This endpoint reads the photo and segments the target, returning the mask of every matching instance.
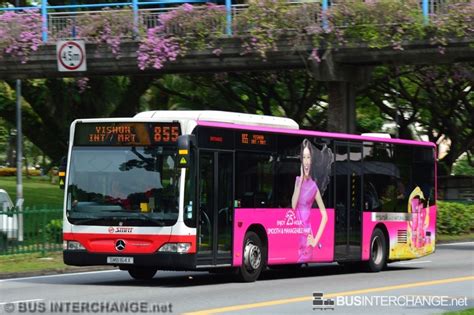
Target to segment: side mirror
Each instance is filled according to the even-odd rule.
[[[183,136],[179,136],[177,141],[178,151],[177,159],[179,168],[189,168],[190,164],[190,156],[191,150],[193,146],[196,142],[196,136],[194,135],[181,135]]]
[[[65,188],[66,169],[67,167],[67,158],[65,157],[64,156],[61,160],[61,162],[58,170],[59,180],[59,188],[64,190]]]

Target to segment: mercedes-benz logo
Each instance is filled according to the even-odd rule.
[[[125,241],[120,239],[121,240],[117,240],[115,244],[115,247],[117,251],[121,251],[125,249],[126,244]]]

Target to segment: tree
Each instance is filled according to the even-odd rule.
[[[473,73],[473,64],[455,64],[447,66],[427,66],[381,67],[375,72],[373,81],[365,91],[368,98],[376,105],[386,117],[398,125],[398,131],[401,138],[413,139],[420,134],[428,134],[429,140],[436,143],[442,137],[447,137],[451,143],[449,152],[440,162],[439,174],[449,175],[454,163],[462,153],[474,149],[474,94],[472,90],[474,86]]]
[[[150,108],[155,109],[171,108],[176,109],[197,109],[222,110],[270,115],[283,116],[291,118],[307,127],[324,130],[326,125],[326,117],[325,113],[327,106],[326,87],[324,83],[315,81],[305,70],[290,70],[286,71],[235,73],[223,73],[212,75],[166,76],[153,82],[151,93],[145,97],[150,103]],[[168,106],[162,106],[165,102]]]
[[[55,162],[66,154],[69,137],[69,127],[72,121],[79,118],[132,116],[140,110],[140,98],[147,89],[149,84],[153,80],[149,77],[135,77],[103,77],[90,79],[87,87],[82,93],[75,79],[62,79],[28,80],[23,81],[22,88],[23,131],[26,137],[30,140]],[[13,82],[0,82],[0,116],[13,125],[15,122],[16,108]]]
[[[472,157],[473,152],[468,151],[468,152],[457,160],[453,167],[453,175],[459,175],[474,176],[474,161]]]

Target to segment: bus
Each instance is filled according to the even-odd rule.
[[[233,272],[244,282],[256,281],[265,268],[288,266],[293,268],[313,263],[336,262],[343,265],[356,265],[374,272],[380,271],[390,262],[413,259],[433,253],[435,249],[436,199],[436,152],[434,143],[390,138],[373,135],[358,135],[302,130],[295,121],[287,118],[218,111],[146,111],[129,118],[80,119],[71,123],[69,149],[66,167],[63,235],[65,264],[79,266],[112,265],[126,271],[135,279],[152,279],[158,270],[199,270],[213,272]]]

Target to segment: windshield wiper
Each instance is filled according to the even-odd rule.
[[[83,219],[79,219],[69,218],[75,221],[71,222],[73,224],[78,225],[82,224],[91,223],[99,220],[103,220],[105,218],[91,218]]]
[[[151,222],[159,226],[166,226],[165,220],[160,219],[156,219],[145,214],[140,212],[129,212],[131,213],[123,212],[118,214],[116,210],[111,210],[109,211],[102,211],[99,213],[100,217],[86,218],[76,218],[69,216],[68,219],[74,220],[73,224],[85,224],[94,222],[100,220],[121,221],[125,222],[131,220],[138,220]]]
[[[162,220],[156,219],[148,216],[148,215],[141,213],[135,213],[138,215],[135,218],[137,218],[147,221],[153,222],[154,223],[159,226],[165,226],[165,222]],[[134,218],[130,218],[130,219],[134,219]]]

